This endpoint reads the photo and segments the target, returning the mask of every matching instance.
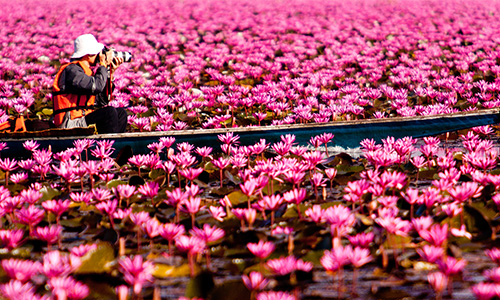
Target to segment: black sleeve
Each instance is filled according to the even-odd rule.
[[[106,84],[108,79],[108,72],[106,68],[102,66],[98,67],[96,71],[95,75],[91,76],[85,74],[84,70],[79,66],[75,64],[67,66],[63,73],[66,73],[61,78],[60,86],[63,91],[70,93],[89,95],[96,95],[101,93],[105,91]]]

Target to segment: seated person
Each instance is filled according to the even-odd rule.
[[[74,42],[74,53],[71,57],[71,62],[62,65],[55,78],[53,87],[54,123],[56,127],[63,128],[85,127],[95,123],[98,133],[120,133],[125,132],[127,124],[127,114],[125,109],[106,106],[109,102],[112,89],[113,72],[124,60],[120,57],[113,57],[113,50],[103,51],[104,45],[98,42],[92,34],[85,34],[76,38]],[[94,75],[90,67],[99,64]]]

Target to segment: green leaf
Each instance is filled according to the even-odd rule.
[[[213,275],[207,272],[202,272],[193,278],[189,281],[186,287],[186,294],[185,296],[189,298],[193,298],[197,297],[206,299],[215,286]]]
[[[53,109],[45,108],[43,109],[42,109],[41,113],[48,116],[53,114]]]
[[[61,191],[45,186],[39,190],[42,194],[41,201],[51,200],[60,195],[61,195]]]
[[[374,223],[373,218],[367,216],[363,214],[356,214],[356,218],[360,220],[363,225],[368,226],[372,226]]]
[[[302,260],[310,262],[314,264],[314,265],[318,265],[322,264],[320,262],[321,257],[324,255],[324,250],[320,250],[322,251],[308,251],[306,255],[302,257]]]
[[[157,179],[159,176],[167,174],[165,173],[166,172],[160,169],[154,169],[149,172],[149,178],[153,180]]]
[[[240,204],[248,202],[248,197],[239,190],[236,190],[228,195],[228,197],[230,201],[233,206],[236,206]]]
[[[394,234],[389,234],[389,232],[387,238],[384,243],[384,247],[387,249],[405,249],[411,242],[411,237],[407,236],[402,236]]]
[[[293,205],[288,206],[286,211],[282,216],[283,219],[287,219],[296,218],[298,217],[297,208],[295,204]]]
[[[116,188],[119,185],[127,184],[128,183],[122,180],[116,179],[114,179],[112,180],[108,182],[107,182],[106,186],[109,190],[110,189],[114,187]]]
[[[233,281],[227,281],[216,287],[210,295],[210,300],[249,300],[251,296],[251,292],[247,289],[242,280],[237,280]]]
[[[90,295],[86,298],[84,299],[116,299],[117,297],[114,287],[111,286],[106,280],[96,279],[93,280],[89,278],[88,278],[82,282],[90,287]]]
[[[343,175],[349,173],[359,173],[364,170],[364,166],[355,166],[343,165],[339,165],[338,167],[337,165],[338,175]]]
[[[64,219],[60,220],[60,224],[65,227],[70,228],[77,228],[82,226],[83,225],[82,222],[83,217],[76,217],[78,218]]]
[[[209,161],[207,161],[204,166],[205,167],[203,167],[206,172],[211,173],[212,173],[219,170],[219,169],[214,166],[216,165],[214,165]]]
[[[210,194],[213,194],[219,196],[224,196],[230,194],[234,191],[234,187],[230,187],[224,186],[223,187],[219,187],[210,189]]]
[[[493,230],[490,223],[492,219],[489,217],[496,213],[494,210],[488,211],[484,205],[478,202],[475,202],[471,205],[467,204],[464,206],[464,210],[465,220],[466,226],[469,232],[477,234],[476,238],[480,239],[487,238],[491,237]]]
[[[496,219],[495,218],[497,214],[495,210],[487,207],[484,202],[474,202],[471,204],[467,204],[474,208],[478,211],[484,216],[486,220],[490,221],[494,219]]]
[[[152,275],[157,278],[181,277],[191,276],[190,275],[190,269],[188,264],[184,264],[180,266],[174,266],[163,264],[156,264]]]
[[[97,249],[90,251],[85,255],[81,259],[82,264],[76,272],[78,274],[101,273],[105,273],[110,271],[111,267],[115,260],[114,248],[110,244],[106,242],[101,242],[97,244]]]
[[[287,185],[276,180],[269,180],[268,184],[264,187],[262,191],[264,195],[266,195],[273,194],[277,192],[281,192],[286,189],[287,189]]]

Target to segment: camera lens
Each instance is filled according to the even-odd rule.
[[[126,62],[130,62],[132,59],[132,54],[130,52],[114,51],[114,56],[119,58],[123,58],[123,61]]]

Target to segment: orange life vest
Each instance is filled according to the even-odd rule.
[[[78,63],[83,69],[86,75],[92,76],[92,70],[86,65],[79,61],[75,61],[62,65],[55,77],[53,85],[53,90],[54,124],[58,127],[62,124],[65,115],[67,111],[70,111],[71,119],[79,118],[93,111],[93,106],[95,102],[95,95],[82,95],[63,93],[59,87],[59,82],[60,76],[65,68],[71,64],[75,64]]]

